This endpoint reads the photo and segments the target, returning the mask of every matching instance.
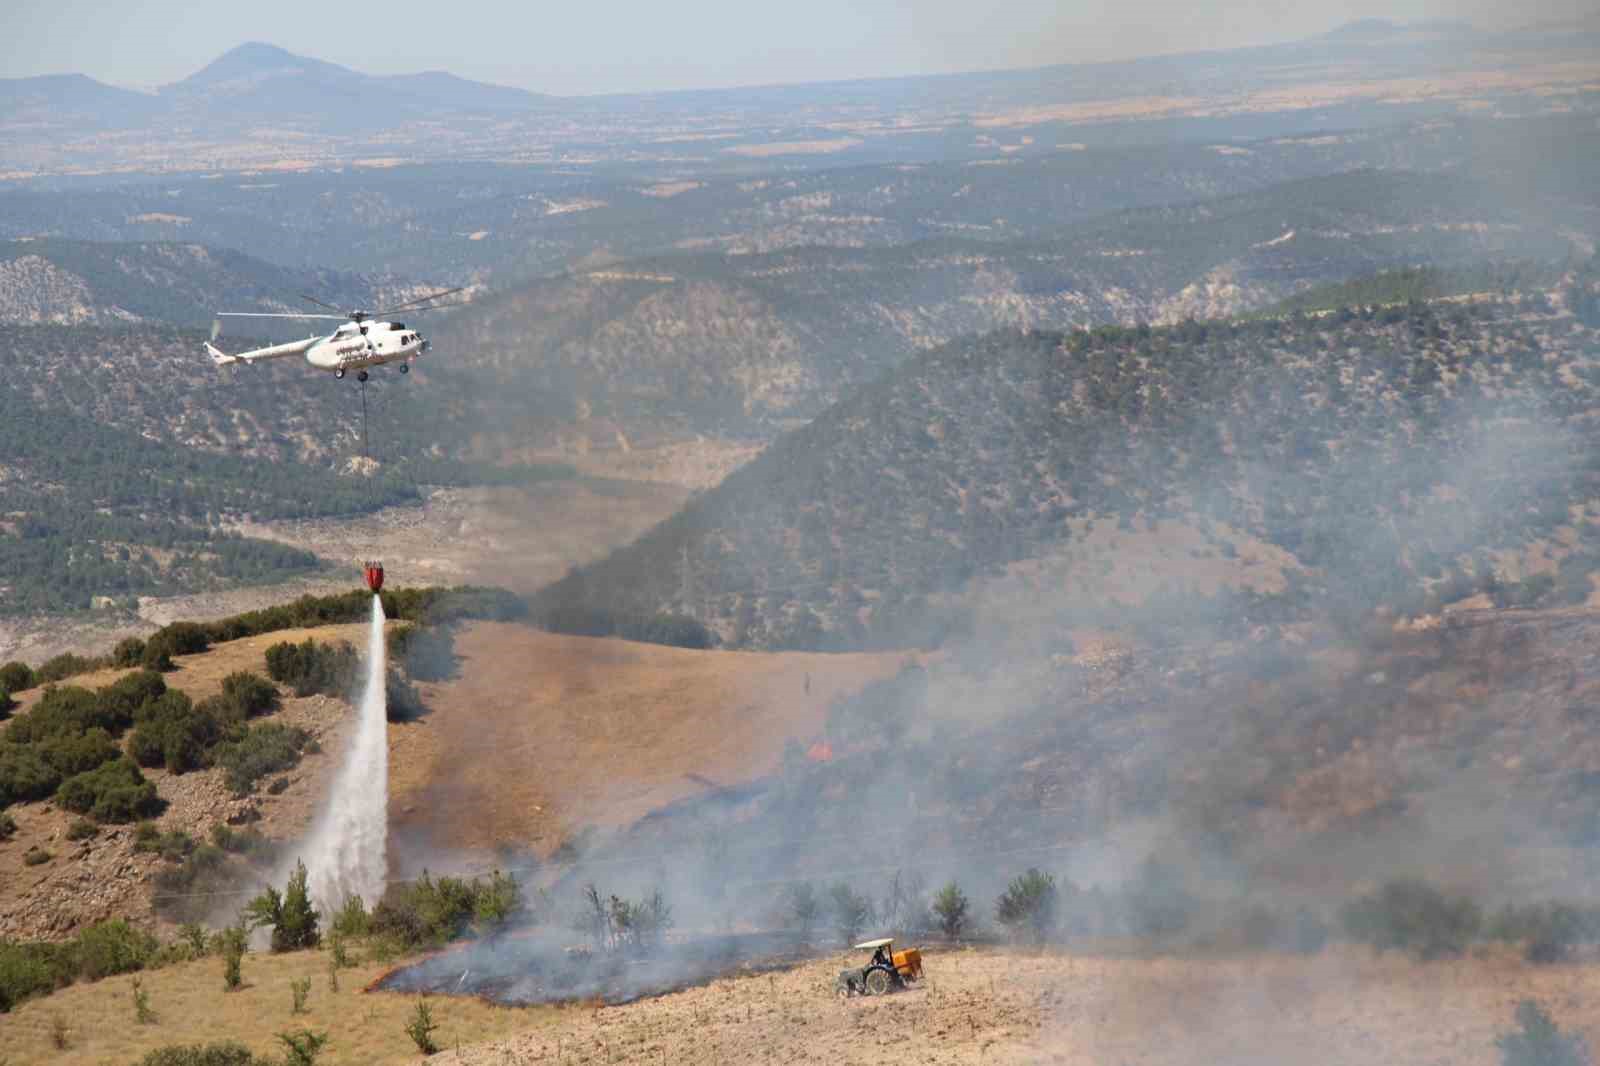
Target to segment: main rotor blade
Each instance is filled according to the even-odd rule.
[[[372,312],[373,315],[381,315],[407,309],[426,302],[465,291],[468,286],[464,286],[437,292],[378,311]]]
[[[270,313],[248,312],[218,312],[216,317],[266,317],[304,319],[326,319],[343,321],[349,317],[345,315],[329,315],[317,313]]]
[[[406,309],[404,313],[408,316],[420,313],[472,306],[473,301],[462,301],[436,305],[431,305],[423,307]]]
[[[301,293],[300,298],[308,301],[316,305],[335,311],[341,311],[342,309],[307,294]]]

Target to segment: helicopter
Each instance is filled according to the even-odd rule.
[[[402,322],[382,319],[398,312],[416,313],[463,306],[465,301],[443,304],[431,302],[463,292],[466,287],[444,290],[378,311],[352,310],[336,314],[285,312],[219,312],[204,348],[217,367],[301,355],[311,366],[332,372],[336,378],[345,378],[347,371],[355,370],[358,381],[365,383],[369,377],[367,368],[397,362],[401,373],[408,373],[412,362],[431,348],[429,342]],[[231,354],[222,351],[213,344],[220,332],[222,317],[273,318],[340,321],[331,333],[311,335],[305,339]],[[334,312],[340,309],[302,293],[299,297]]]

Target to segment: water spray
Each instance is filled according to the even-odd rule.
[[[381,896],[386,872],[388,778],[385,619],[380,592],[384,578],[381,562],[365,563],[365,578],[373,594],[366,661],[367,667],[355,736],[337,776],[326,807],[306,843],[305,854],[311,898],[325,916],[330,916],[351,897],[359,894],[370,908]]]

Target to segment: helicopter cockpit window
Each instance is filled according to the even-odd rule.
[[[403,323],[391,323],[390,327],[391,331],[404,331],[406,327]]]

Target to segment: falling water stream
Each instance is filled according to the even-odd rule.
[[[303,853],[312,901],[324,915],[330,915],[350,897],[359,894],[370,908],[382,894],[386,869],[388,773],[384,615],[380,597],[374,594],[369,631],[365,684],[361,697],[356,734],[339,771],[325,809],[312,830]]]

